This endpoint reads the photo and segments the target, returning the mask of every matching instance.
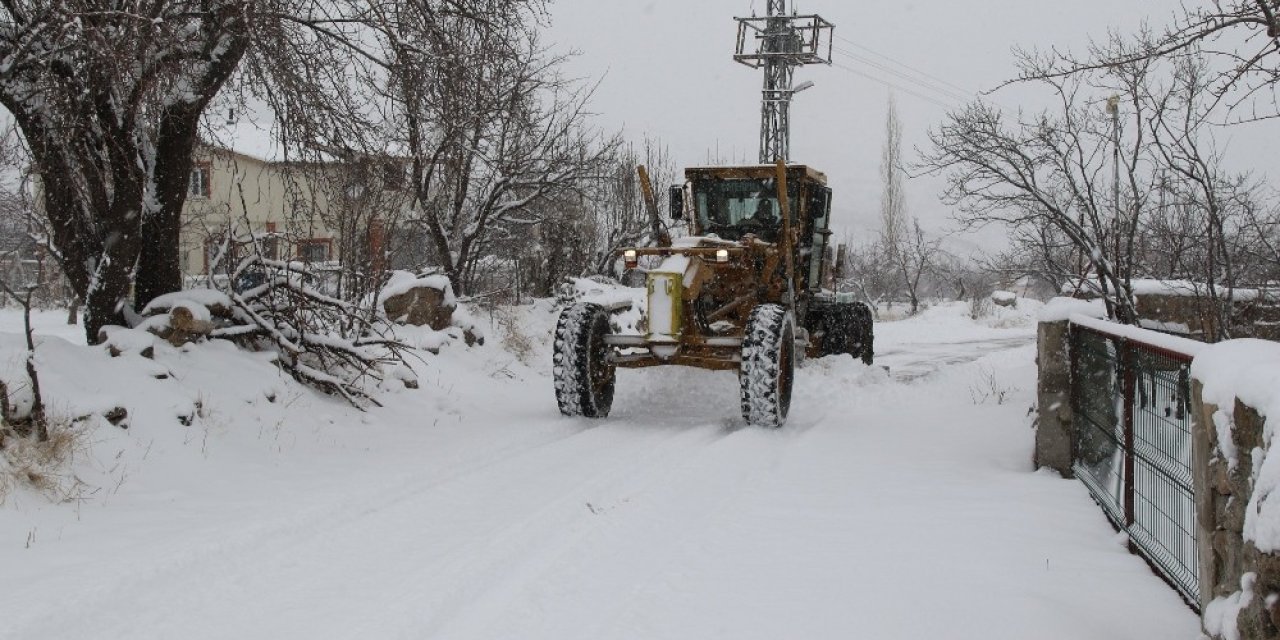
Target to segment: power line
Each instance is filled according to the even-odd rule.
[[[892,64],[896,65],[955,90],[966,96],[972,95],[973,92],[934,75],[901,62],[887,55],[881,53],[852,40],[839,36],[833,36],[835,39],[887,61]]]
[[[956,92],[924,80],[919,79],[892,67],[843,49],[838,47],[833,47],[833,51],[848,59],[868,66],[933,92],[950,100],[965,102],[974,98],[973,94]]]
[[[840,36],[833,36],[835,39],[867,52],[886,61],[886,64],[871,60],[833,44],[833,51],[838,53],[846,59],[858,62],[925,88],[948,100],[966,104],[975,99],[995,107],[999,112],[1010,113],[1015,111],[993,100],[992,96],[973,92],[929,73],[896,60],[891,57]],[[932,96],[924,95],[888,80],[870,75],[862,71],[837,64],[833,60],[833,66],[839,66],[844,70],[875,81],[948,109],[955,108],[955,104],[944,104]],[[944,88],[930,82],[909,76],[893,66],[901,68],[950,88]]]
[[[932,97],[881,78],[873,76],[864,72],[833,61],[831,66],[876,82],[931,103],[935,105],[949,110],[954,108],[955,104],[949,104]]]

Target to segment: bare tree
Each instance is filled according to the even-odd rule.
[[[1054,64],[1038,69],[1024,69],[1022,79],[1040,79],[1106,70],[1147,60],[1171,59],[1188,55],[1212,58],[1213,66],[1206,85],[1216,104],[1225,104],[1229,113],[1235,114],[1237,122],[1280,117],[1276,101],[1276,87],[1280,77],[1280,3],[1275,0],[1205,0],[1201,2],[1179,4],[1174,22],[1154,33],[1145,28],[1133,37],[1125,47],[1115,47],[1116,34],[1102,44],[1095,44],[1084,57],[1055,51],[1051,56]]]
[[[616,276],[615,270],[618,265],[617,249],[628,246],[640,246],[657,241],[652,236],[653,225],[644,202],[637,175],[637,165],[646,167],[655,190],[661,191],[662,187],[679,182],[678,170],[668,150],[656,140],[646,136],[638,149],[634,144],[623,147],[613,156],[608,159],[607,171],[596,185],[593,209],[598,239],[598,258],[594,268],[594,273]],[[669,202],[657,194],[658,213],[664,219],[670,219]]]
[[[190,171],[190,156],[201,112],[232,73],[248,45],[248,20],[254,5],[246,0],[226,0],[202,3],[139,1],[122,10],[104,10],[100,3],[86,0],[36,1],[15,0],[0,7],[0,102],[16,118],[41,178],[42,202],[65,273],[86,304],[86,334],[95,343],[101,325],[121,322],[136,265],[140,300],[180,287],[177,256],[178,221]]]
[[[1058,234],[1068,239],[1095,276],[1099,291],[1106,300],[1110,316],[1128,323],[1137,321],[1130,283],[1133,276],[1133,249],[1140,215],[1149,199],[1151,149],[1146,129],[1149,110],[1142,98],[1150,63],[1142,60],[1132,66],[1109,70],[1102,84],[1089,84],[1096,78],[1077,76],[1055,77],[1047,75],[1041,80],[1058,102],[1057,111],[1012,117],[981,101],[949,116],[946,122],[931,134],[934,150],[923,159],[927,168],[947,174],[949,201],[959,207],[961,219],[968,224],[1004,223],[1048,244]],[[1043,58],[1025,56],[1018,62],[1029,76],[1050,63]],[[1118,95],[1107,114],[1091,99],[1099,93]],[[1121,119],[1121,103],[1130,105],[1128,135]]]
[[[1242,281],[1242,257],[1262,247],[1247,230],[1259,227],[1258,187],[1249,176],[1227,172],[1212,134],[1211,117],[1217,105],[1213,76],[1202,58],[1189,53],[1175,59],[1138,56],[1132,43],[1115,35],[1104,50],[1111,59],[1127,60],[1102,70],[1058,73],[1058,57],[1029,55],[1021,58],[1022,75],[1046,86],[1059,101],[1056,110],[1013,117],[981,103],[953,116],[933,136],[935,149],[926,159],[927,166],[948,173],[950,199],[960,205],[966,223],[1004,222],[1015,229],[1023,263],[1033,257],[1050,279],[1073,270],[1070,259],[1061,251],[1064,240],[1074,248],[1076,273],[1089,276],[1107,301],[1111,317],[1126,322],[1138,321],[1131,284],[1135,277],[1180,277],[1196,282],[1213,325],[1226,329],[1233,302],[1232,290]]]
[[[839,266],[836,284],[837,291],[851,291],[870,307],[874,315],[879,318],[879,305],[896,290],[898,276],[891,262],[887,260],[882,246],[878,241],[859,244],[855,237],[849,236],[841,246],[843,251],[838,260]]]
[[[598,171],[598,161],[614,144],[587,128],[585,109],[591,91],[559,75],[560,58],[545,53],[534,34],[517,24],[498,28],[465,20],[445,19],[422,32],[396,32],[391,42],[390,90],[386,96],[394,137],[410,157],[415,213],[434,247],[435,258],[461,294],[469,291],[485,258],[484,246],[493,230],[508,223],[537,223],[535,204],[562,191],[580,189],[582,181]]]
[[[41,179],[41,205],[50,222],[51,240],[71,284],[85,302],[87,339],[96,343],[100,326],[126,322],[133,305],[140,306],[159,294],[181,288],[178,233],[201,117],[228,83],[237,89],[221,98],[234,104],[248,95],[263,100],[276,114],[282,146],[291,150],[359,148],[379,118],[369,107],[397,57],[387,50],[400,32],[412,26],[419,33],[432,33],[442,23],[468,23],[483,31],[514,21],[526,7],[540,8],[538,0],[407,0],[375,5],[349,0],[319,4],[308,0],[140,0],[107,8],[97,0],[15,0],[0,4],[0,102],[15,116]],[[433,87],[439,78],[421,74],[414,81]],[[452,63],[466,67],[467,59],[453,56]]]
[[[880,174],[882,190],[880,212],[881,223],[880,236],[880,243],[886,259],[894,264],[900,263],[900,255],[905,249],[909,228],[905,205],[904,172],[902,152],[902,125],[898,115],[894,99],[891,94],[888,101],[885,125],[885,141],[882,151]]]
[[[916,314],[919,310],[922,298],[922,282],[936,267],[941,253],[941,240],[927,235],[920,226],[918,219],[913,218],[900,246],[892,255],[892,262],[899,277],[902,289],[906,294],[911,307],[911,314]]]

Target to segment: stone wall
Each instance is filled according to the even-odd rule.
[[[1220,333],[1210,299],[1184,294],[1143,293],[1137,296],[1137,312],[1139,317],[1147,321],[1154,321],[1155,327],[1206,342],[1217,342],[1220,338]],[[1280,340],[1280,305],[1273,300],[1247,299],[1234,302],[1230,320],[1230,335],[1234,338],[1252,337],[1273,340]]]
[[[1269,510],[1265,496],[1255,496],[1257,474],[1270,450],[1264,414],[1280,415],[1280,401],[1258,400],[1280,380],[1280,375],[1249,367],[1249,360],[1263,361],[1269,366],[1280,367],[1280,347],[1259,340],[1238,340],[1207,347],[1195,361],[1199,364],[1214,349],[1219,362],[1205,369],[1232,372],[1237,378],[1258,384],[1264,393],[1253,392],[1249,402],[1265,408],[1260,410],[1229,395],[1221,396],[1222,382],[1209,396],[1201,379],[1191,380],[1191,434],[1193,483],[1196,503],[1197,543],[1203,632],[1212,640],[1280,640],[1280,553],[1263,552],[1245,535],[1248,510]],[[1077,447],[1071,404],[1071,360],[1068,322],[1042,322],[1038,329],[1038,406],[1034,458],[1037,468],[1051,468],[1069,478]],[[1231,397],[1221,408],[1206,398]],[[1231,388],[1247,384],[1234,380],[1225,386]]]
[[[1204,402],[1201,382],[1193,382],[1193,472],[1197,499],[1198,543],[1202,609],[1206,634],[1215,639],[1280,640],[1280,556],[1259,551],[1253,542],[1243,539],[1246,511],[1254,491],[1254,468],[1252,452],[1265,450],[1264,419],[1258,412],[1237,400],[1228,417],[1219,413],[1220,407]],[[1221,454],[1219,425],[1226,418],[1231,422],[1223,432],[1231,438],[1234,450],[1243,454],[1234,464]]]

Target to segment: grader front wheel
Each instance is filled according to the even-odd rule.
[[[789,412],[795,365],[795,323],[792,315],[783,305],[763,304],[753,310],[748,320],[742,348],[740,379],[740,394],[742,415],[749,424],[777,429],[784,423]]]
[[[562,312],[556,328],[553,359],[553,377],[558,406],[561,413],[567,416],[583,416],[591,418],[606,418],[611,410],[615,387],[616,368],[608,362],[608,347],[604,339],[609,330],[608,314],[602,307],[593,304],[579,303],[569,307]]]

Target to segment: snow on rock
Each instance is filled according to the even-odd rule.
[[[420,276],[411,272],[399,270],[393,272],[377,296],[377,303],[381,308],[389,298],[406,294],[417,288],[430,288],[441,292],[443,303],[448,306],[456,306],[457,300],[450,282],[447,276],[439,274]]]
[[[220,309],[230,309],[232,305],[229,297],[224,293],[215,289],[197,288],[162,295],[154,299],[143,308],[142,315],[147,316],[162,312],[168,311],[177,306],[185,306],[189,308]]]
[[[1007,291],[994,291],[991,296],[992,301],[999,306],[1006,307],[1014,306],[1017,302],[1017,296],[1015,293]]]
[[[1258,576],[1254,573],[1245,573],[1241,579],[1241,590],[1228,595],[1215,598],[1205,609],[1202,616],[1205,630],[1210,633],[1213,637],[1225,640],[1241,640],[1241,636],[1238,626],[1238,619],[1241,611],[1250,605],[1254,596],[1253,588]]]
[[[1276,424],[1275,416],[1280,416],[1280,343],[1255,339],[1240,339],[1207,346],[1196,356],[1191,368],[1191,376],[1201,382],[1203,402],[1216,406],[1217,410],[1213,417],[1219,450],[1232,469],[1240,463],[1231,432],[1234,427],[1234,411],[1237,400],[1254,410],[1266,420],[1263,430],[1263,449],[1252,452],[1252,463],[1254,468],[1253,491],[1245,512],[1244,539],[1252,541],[1261,552],[1280,552],[1280,500],[1269,500],[1280,488],[1280,456],[1271,456]]]
[[[1099,299],[1087,300],[1068,297],[1055,297],[1045,304],[1038,315],[1038,321],[1043,322],[1059,322],[1069,320],[1072,315],[1081,315],[1093,318],[1106,318],[1106,310],[1103,301]]]
[[[103,328],[106,339],[104,343],[109,349],[113,349],[118,353],[141,353],[149,348],[154,349],[158,337],[146,330],[125,328],[116,326],[108,326]]]
[[[435,331],[443,331],[459,324],[453,320],[459,305],[448,278],[437,274],[422,276],[403,271],[395,271],[378,295],[375,301],[379,309],[389,321],[400,325],[428,326]],[[472,337],[467,344],[473,343],[479,339]]]
[[[444,347],[452,343],[462,342],[469,346],[485,344],[485,331],[470,310],[458,300],[447,277],[439,274],[419,275],[405,271],[395,271],[376,297],[376,303],[386,319],[396,325],[392,330],[397,339],[414,348],[437,354]]]

